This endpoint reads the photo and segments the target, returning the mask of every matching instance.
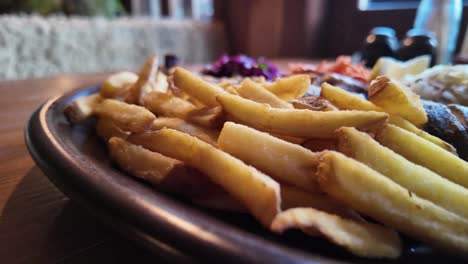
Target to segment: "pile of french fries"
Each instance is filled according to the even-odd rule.
[[[266,228],[280,234],[288,229],[297,229],[314,236],[321,236],[359,256],[371,258],[398,258],[403,250],[398,231],[441,249],[463,256],[468,253],[468,164],[456,156],[454,148],[443,141],[420,130],[427,118],[418,96],[394,80],[381,76],[371,83],[368,100],[323,82],[320,97],[304,97],[311,83],[307,75],[295,75],[279,79],[272,83],[259,79],[245,79],[239,83],[230,82],[212,83],[185,69],[177,67],[167,77],[159,70],[156,56],[151,56],[138,74],[127,72],[114,74],[103,84],[99,93],[77,99],[64,110],[71,123],[77,123],[91,116],[97,116],[96,132],[107,144],[112,160],[124,171],[186,198],[196,204],[226,210],[248,212]]]

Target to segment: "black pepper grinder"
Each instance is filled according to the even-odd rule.
[[[406,38],[402,40],[397,56],[399,60],[405,61],[418,56],[425,55],[431,55],[431,67],[435,64],[436,53],[437,47],[437,42],[432,32],[421,29],[411,29],[406,33]]]
[[[166,54],[164,57],[164,71],[167,75],[171,69],[179,65],[180,63],[180,58],[177,56],[173,54]]]
[[[365,65],[370,68],[374,65],[379,58],[384,56],[391,57],[395,57],[398,44],[398,41],[396,37],[395,32],[392,28],[386,27],[377,27],[372,29],[368,36],[366,38],[364,46],[361,53],[361,60],[363,60],[367,63]]]

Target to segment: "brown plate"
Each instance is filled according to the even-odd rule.
[[[65,105],[77,98],[97,91],[97,87],[76,90],[61,97],[49,100],[32,115],[25,130],[25,139],[29,150],[36,163],[57,187],[72,199],[88,209],[106,224],[129,238],[173,262],[201,261],[235,263],[331,263],[344,262],[363,263],[418,262],[431,263],[460,261],[436,251],[422,244],[406,239],[404,255],[395,261],[379,261],[358,258],[320,238],[310,237],[295,231],[290,231],[280,236],[263,229],[254,219],[247,215],[215,211],[203,209],[163,192],[116,169],[110,161],[106,152],[105,145],[95,136],[93,120],[73,126],[68,123],[62,112]]]

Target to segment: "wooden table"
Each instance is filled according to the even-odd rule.
[[[35,165],[26,148],[23,137],[23,129],[31,113],[41,105],[47,99],[81,86],[87,86],[99,84],[108,74],[93,74],[89,75],[67,76],[19,81],[0,81],[0,263],[154,263],[160,263],[157,256],[152,255],[116,234],[97,221],[89,214],[62,194]]]

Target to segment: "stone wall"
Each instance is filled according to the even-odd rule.
[[[133,70],[138,68],[150,54],[155,52],[159,54],[172,53],[179,55],[186,63],[200,63],[210,61],[228,49],[223,24],[211,22],[199,22],[188,20],[156,20],[149,18],[122,18],[110,20],[103,18],[90,18],[74,17],[70,18],[59,16],[48,17],[30,16],[24,16],[0,16],[0,79],[20,79],[53,75],[65,73],[81,73],[128,69]]]

